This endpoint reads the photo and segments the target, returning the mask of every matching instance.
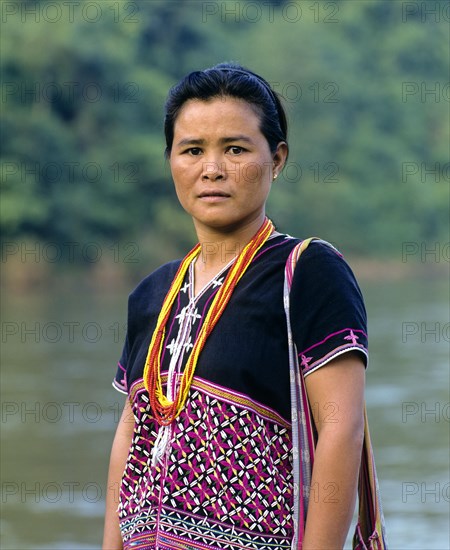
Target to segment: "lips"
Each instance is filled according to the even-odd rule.
[[[220,190],[205,190],[198,195],[199,198],[206,198],[217,197],[228,198],[231,196],[230,195]]]
[[[222,191],[218,189],[208,189],[199,193],[198,198],[201,199],[213,201],[217,201],[222,199],[226,199],[230,198],[230,195],[224,191]]]

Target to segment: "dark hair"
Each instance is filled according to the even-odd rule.
[[[271,88],[267,81],[253,72],[237,64],[231,63],[221,63],[209,69],[192,72],[186,76],[177,84],[170,89],[165,106],[165,114],[164,127],[166,142],[166,157],[170,154],[172,148],[174,133],[174,124],[184,103],[191,99],[196,99],[206,101],[214,98],[227,96],[242,99],[256,107],[260,117],[260,130],[265,137],[273,154],[280,142],[287,142],[287,118],[279,97]]]

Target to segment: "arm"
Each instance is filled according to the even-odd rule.
[[[351,522],[355,505],[359,471],[364,433],[364,419],[363,415],[365,370],[361,356],[354,352],[347,352],[311,374],[305,378],[308,397],[313,413],[318,435],[312,475],[312,483],[302,550],[334,550],[343,548]]]
[[[117,511],[119,489],[130,447],[134,428],[134,420],[132,410],[127,397],[125,404],[116,432],[113,443],[111,453],[108,477],[106,501],[104,532],[102,550],[122,550],[123,546],[122,539],[119,528],[119,521]]]

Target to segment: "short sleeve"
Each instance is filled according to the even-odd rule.
[[[295,270],[290,296],[290,301],[292,332],[299,356],[299,362],[305,376],[316,370],[341,354],[351,351],[358,351],[367,367],[368,361],[367,317],[362,294],[351,268],[338,251],[322,241],[313,241],[301,255]]]
[[[127,372],[127,368],[129,351],[129,344],[128,333],[127,335],[120,359],[118,363],[115,377],[113,380],[112,384],[115,389],[124,394],[128,394]]]
[[[163,265],[143,279],[130,294],[128,298],[127,325],[127,332],[121,356],[117,366],[117,371],[112,383],[113,387],[121,393],[128,394],[135,381],[142,377],[149,344],[164,299],[180,264],[179,259]]]

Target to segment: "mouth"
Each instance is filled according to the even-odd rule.
[[[216,196],[229,197],[230,195],[221,190],[205,190],[198,195],[200,198],[212,196]]]
[[[204,191],[198,195],[198,198],[202,199],[211,200],[218,200],[225,199],[230,197],[230,195],[222,191],[218,190],[206,190]]]

